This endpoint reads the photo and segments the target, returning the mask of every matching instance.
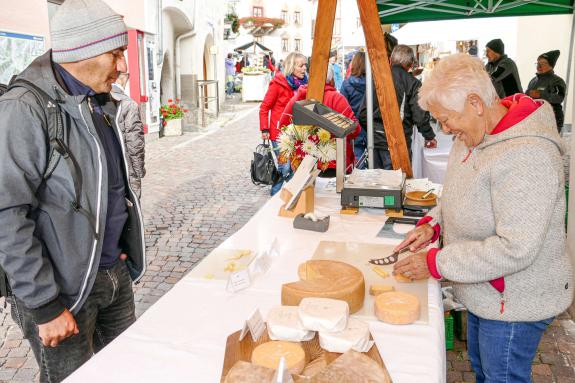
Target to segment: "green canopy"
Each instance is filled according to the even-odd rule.
[[[378,6],[380,19],[382,24],[404,23],[410,22],[470,18],[516,16],[548,15],[553,14],[568,14],[573,13],[573,0],[376,0]]]

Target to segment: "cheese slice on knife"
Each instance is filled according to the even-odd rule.
[[[349,308],[347,302],[341,300],[325,298],[318,298],[308,297],[301,300],[299,307],[299,318],[304,327],[309,330],[318,331],[335,332],[344,330],[346,328],[349,315]]]
[[[309,383],[391,383],[391,380],[388,373],[374,360],[362,353],[351,350],[343,354],[321,371],[308,380]]]
[[[326,351],[338,353],[344,353],[352,349],[359,352],[366,352],[374,345],[370,341],[370,332],[368,323],[355,318],[348,318],[347,326],[342,332],[319,332],[319,336],[320,346]]]
[[[360,310],[363,306],[365,294],[365,283],[363,273],[355,267],[343,262],[324,260],[312,260],[304,263],[299,266],[298,271],[300,281],[284,284],[282,287],[282,305],[293,306],[297,306],[304,297],[312,297],[329,298],[342,300],[348,302],[350,313],[354,313]]]
[[[386,292],[376,296],[375,301],[375,314],[378,319],[384,322],[392,324],[409,324],[418,320],[420,315],[420,306],[419,299],[414,295],[403,292]]]
[[[315,332],[305,329],[300,321],[298,312],[299,310],[297,306],[279,306],[271,309],[268,314],[267,319],[267,326],[269,338],[272,340],[277,340],[297,342],[310,340],[315,336]]]
[[[276,370],[279,366],[280,360],[283,356],[285,359],[285,365],[291,374],[300,374],[304,369],[306,362],[306,358],[304,350],[299,343],[280,341],[272,341],[261,344],[253,350],[251,360],[254,364]]]

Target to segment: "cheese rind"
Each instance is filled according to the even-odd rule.
[[[272,341],[261,344],[253,350],[251,360],[254,364],[276,370],[278,368],[281,357],[285,357],[285,365],[291,374],[300,374],[304,369],[306,362],[306,357],[304,349],[298,343],[281,341]]]
[[[370,295],[376,296],[382,293],[395,291],[395,287],[392,285],[374,284],[370,286],[370,291],[369,289]]]
[[[301,264],[298,268],[298,274],[301,280],[297,282],[287,283],[282,286],[282,294],[281,299],[282,305],[293,306],[297,306],[303,298],[310,297],[316,297],[338,299],[348,302],[350,312],[354,313],[360,310],[363,306],[365,295],[365,282],[362,272],[355,267],[343,262],[324,260],[312,260]]]
[[[299,308],[296,306],[277,306],[270,310],[267,317],[267,326],[269,338],[272,340],[278,340],[295,342],[311,340],[315,335],[315,332],[305,329],[300,320],[298,312]]]
[[[255,383],[268,382],[273,379],[275,372],[273,369],[268,368],[240,360],[234,364],[234,365],[229,371],[223,383]]]
[[[324,369],[312,377],[308,382],[313,383],[372,383],[376,382],[381,383],[391,383],[391,379],[384,369],[375,361],[362,353],[350,350],[339,357]]]
[[[386,293],[380,294],[375,298],[375,314],[378,319],[384,322],[392,324],[409,324],[418,320],[420,315],[420,305],[419,300],[415,295],[403,292],[390,292]]]
[[[325,298],[317,298],[309,297],[301,300],[298,312],[300,321],[306,329],[316,331],[336,332],[344,330],[346,328],[349,315],[349,308],[347,302],[341,300]]]
[[[319,336],[320,346],[324,349],[330,352],[344,353],[352,349],[359,352],[367,352],[373,344],[370,341],[370,332],[368,323],[355,318],[349,318],[345,330],[338,332],[319,332]]]

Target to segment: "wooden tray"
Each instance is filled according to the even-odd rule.
[[[251,355],[253,350],[260,344],[271,341],[266,330],[257,342],[253,342],[250,334],[247,334],[240,343],[239,338],[241,331],[238,331],[230,335],[227,339],[224,363],[221,378],[221,383],[223,383],[229,371],[237,361],[241,361],[251,362]],[[320,347],[318,333],[311,341],[300,342],[306,354],[306,365],[317,358],[323,355],[329,364],[343,354],[327,352]],[[377,362],[383,369],[387,378],[386,382],[381,383],[392,383],[391,378],[381,357],[376,344],[374,344],[372,348],[365,354]],[[297,380],[297,376],[294,376],[294,380]]]

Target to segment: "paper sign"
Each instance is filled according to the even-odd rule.
[[[234,292],[237,292],[246,288],[250,286],[251,282],[250,275],[247,268],[234,272],[230,273],[227,286],[226,288]]]
[[[251,334],[252,340],[255,342],[260,338],[263,333],[265,329],[265,323],[259,309],[256,309],[245,322],[239,337],[239,341],[242,341],[249,331]]]

